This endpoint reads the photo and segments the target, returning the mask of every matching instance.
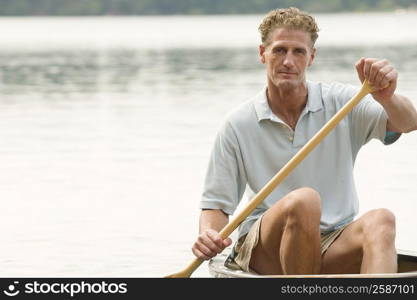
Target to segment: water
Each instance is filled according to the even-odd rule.
[[[47,276],[56,277],[85,276],[158,277],[178,271],[192,260],[191,246],[197,234],[199,213],[198,206],[206,165],[215,133],[226,113],[259,90],[265,82],[264,70],[257,57],[257,26],[262,16],[241,16],[46,18],[0,18],[0,166],[2,249],[0,260],[1,276]],[[353,64],[362,56],[387,57],[400,72],[399,92],[410,97],[417,105],[417,35],[413,30],[417,25],[417,14],[384,14],[333,14],[316,16],[321,29],[318,45],[318,56],[308,75],[309,79],[327,81],[333,80],[358,84]],[[387,207],[397,215],[397,247],[417,251],[417,241],[414,236],[416,203],[417,151],[416,133],[405,134],[395,145],[385,147],[376,141],[365,146],[358,157],[355,173],[358,190],[361,198],[360,213],[379,207]],[[204,263],[192,276],[198,277],[210,276]]]

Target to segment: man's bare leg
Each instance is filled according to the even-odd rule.
[[[397,258],[395,246],[395,217],[389,210],[383,209],[376,209],[365,214],[347,227],[325,253],[322,258],[322,268],[321,273],[331,273],[335,274],[350,273],[393,273],[397,272]]]
[[[250,264],[251,268],[261,274],[315,274],[319,273],[321,264],[320,245],[320,230],[321,204],[319,193],[309,188],[301,188],[290,193],[281,199],[264,214],[261,224],[259,241],[252,253]]]

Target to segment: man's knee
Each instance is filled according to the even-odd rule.
[[[321,215],[321,199],[319,193],[313,189],[308,187],[305,187],[295,190],[288,194],[285,198],[285,202],[284,207],[287,218],[298,223],[302,221],[310,221],[319,222]]]
[[[383,209],[376,209],[369,212],[363,228],[365,243],[372,244],[372,245],[379,244],[383,246],[393,243],[395,239],[396,223],[394,214],[390,210],[382,208]]]
[[[300,214],[304,215],[310,213],[314,213],[321,212],[321,199],[319,193],[313,189],[308,187],[304,187],[293,191],[287,195],[286,200],[286,209],[289,214]]]

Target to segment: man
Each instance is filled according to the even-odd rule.
[[[388,61],[362,57],[355,65],[360,81],[367,79],[376,91],[362,100],[353,110],[250,215],[239,227],[239,238],[226,262],[227,266],[261,274],[375,273],[397,272],[395,242],[395,219],[392,213],[386,209],[373,210],[354,220],[358,210],[358,201],[353,178],[354,161],[360,148],[373,138],[379,138],[385,145],[394,142],[400,135],[417,129],[417,112],[408,98],[395,94],[398,73]],[[267,86],[259,94],[230,113],[217,135],[208,169],[201,203],[200,234],[192,249],[196,256],[205,260],[212,258],[232,243],[230,238],[222,240],[218,232],[228,223],[228,215],[233,214],[246,188],[251,199],[288,161],[343,105],[356,94],[358,88],[337,83],[323,84],[306,80],[306,69],[313,64],[316,52],[314,44],[318,36],[318,28],[313,17],[295,8],[272,10],[264,19],[259,28],[262,40],[259,50],[260,61],[266,66]]]

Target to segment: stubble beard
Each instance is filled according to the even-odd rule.
[[[279,79],[275,79],[273,82],[274,85],[280,90],[285,93],[290,93],[295,90],[301,85],[303,84],[303,80],[299,79],[287,80]]]

